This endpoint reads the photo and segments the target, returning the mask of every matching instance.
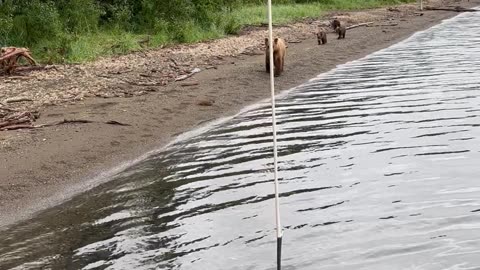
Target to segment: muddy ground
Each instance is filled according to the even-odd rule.
[[[92,123],[66,124],[43,128],[8,131],[0,131],[0,227],[30,216],[37,211],[58,203],[105,180],[101,177],[97,177],[100,173],[166,144],[177,135],[221,116],[232,115],[245,106],[269,96],[269,79],[264,67],[263,40],[266,35],[266,28],[251,27],[246,29],[241,35],[194,45],[165,48],[105,59],[84,65],[52,66],[47,70],[31,72],[10,77],[0,77],[0,106],[17,111],[40,111],[40,116],[36,124],[49,123],[66,119],[79,119],[96,121]],[[359,58],[398,42],[417,31],[425,29],[457,14],[449,11],[424,11],[420,15],[413,4],[399,7],[347,13],[339,12],[330,14],[324,18],[275,27],[275,35],[284,37],[288,43],[285,73],[276,80],[277,91],[289,89],[333,68],[337,65]],[[360,27],[348,30],[346,40],[336,40],[334,32],[328,35],[328,45],[319,46],[313,34],[318,25],[324,25],[334,16],[351,25],[363,22],[374,22],[368,27]],[[439,0],[428,3],[441,6],[458,5],[469,7],[478,5],[480,0]],[[197,68],[202,71],[185,80],[174,82],[176,78]],[[125,126],[104,124],[108,121],[116,121],[129,125]],[[26,100],[22,102],[5,102],[19,97]]]

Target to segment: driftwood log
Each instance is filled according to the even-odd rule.
[[[442,11],[446,11],[463,12],[478,12],[479,10],[469,8],[465,8],[460,6],[458,6],[451,8],[444,8],[438,7],[440,8],[427,6],[426,8],[425,6],[425,10]]]
[[[33,128],[33,123],[39,116],[38,112],[22,112],[4,108],[0,108],[0,131],[6,130],[10,130],[24,128]]]
[[[347,30],[355,28],[364,26],[368,26],[374,23],[375,22],[365,22],[367,23],[362,23],[354,25],[353,25],[346,27]]]
[[[36,62],[31,55],[29,49],[25,48],[9,47],[2,47],[0,51],[0,73],[4,73],[9,75],[13,73],[18,66],[18,62],[22,57],[26,59],[31,65],[36,65]]]
[[[8,111],[8,114],[5,114],[3,118],[1,108],[0,109],[0,131],[14,130],[23,129],[35,129],[55,126],[67,124],[79,124],[98,123],[102,123],[110,125],[126,126],[130,126],[130,124],[122,123],[114,120],[104,121],[97,121],[82,119],[66,119],[59,121],[38,125],[33,124],[39,116],[37,112],[18,112],[11,110]],[[7,112],[7,110],[4,111]]]

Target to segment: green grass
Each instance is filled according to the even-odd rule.
[[[272,18],[274,24],[282,24],[306,18],[313,18],[320,17],[325,10],[321,4],[285,4],[283,5],[276,5],[272,7]],[[243,26],[248,25],[259,25],[267,22],[267,12],[265,6],[247,6],[240,9],[233,11],[233,16],[239,25]]]
[[[336,0],[326,0],[320,3],[296,4],[287,4],[273,5],[272,10],[273,24],[282,24],[309,18],[318,18],[325,12],[337,10],[353,10],[377,8],[382,6],[405,3],[417,1],[415,0]],[[233,16],[239,25],[243,26],[248,25],[260,25],[267,22],[267,12],[265,6],[249,5],[233,11]]]
[[[148,48],[154,48],[162,45],[184,43],[192,43],[224,37],[229,34],[234,34],[243,27],[249,25],[260,25],[266,23],[266,5],[246,5],[229,12],[216,14],[215,22],[208,26],[202,25],[193,21],[188,21],[178,24],[173,28],[159,27],[162,31],[157,31],[148,35],[134,33],[116,29],[100,29],[95,32],[70,37],[66,55],[62,58],[56,57],[41,51],[33,49],[38,52],[37,56],[41,61],[77,63],[92,61],[101,56],[124,54]],[[387,5],[415,2],[415,0],[324,0],[320,3],[292,4],[278,4],[273,6],[273,18],[275,24],[283,24],[308,18],[317,18],[326,12],[336,10],[351,10],[375,8]],[[142,47],[139,42],[145,40],[149,42],[144,42]]]
[[[122,31],[109,32],[105,31],[100,31],[100,32],[82,35],[76,38],[71,42],[70,49],[66,60],[69,62],[81,62],[94,60],[103,55],[112,55],[129,53],[141,49],[141,45],[137,41],[142,37],[134,34]]]

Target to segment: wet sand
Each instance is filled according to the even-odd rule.
[[[140,96],[106,98],[88,98],[76,103],[42,107],[39,124],[64,119],[88,119],[101,122],[112,120],[130,124],[130,126],[107,125],[103,123],[73,124],[30,130],[9,131],[0,133],[0,142],[5,142],[0,149],[0,227],[27,218],[38,211],[59,203],[78,193],[108,180],[104,171],[139,157],[149,151],[160,148],[180,134],[220,117],[234,114],[244,107],[269,96],[268,75],[265,71],[263,54],[249,55],[242,54],[235,57],[226,57],[214,68],[205,70],[186,80],[162,86],[161,90]],[[348,31],[346,40],[337,40],[332,32],[328,35],[329,41],[326,46],[318,46],[314,35],[298,43],[289,43],[285,71],[276,81],[277,91],[285,90],[298,85],[319,74],[330,70],[337,65],[360,58],[405,39],[414,33],[432,26],[459,13],[445,11],[424,11],[422,16],[410,14],[380,23],[373,27],[360,27]],[[480,0],[466,2],[445,1],[469,7],[478,5]],[[213,102],[212,106],[200,106],[203,101]]]

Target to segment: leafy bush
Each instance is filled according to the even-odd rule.
[[[46,40],[54,40],[62,36],[62,24],[59,13],[55,6],[52,2],[43,2],[39,0],[32,0],[27,2],[20,2],[20,5],[14,6],[10,11],[14,14],[9,14],[13,19],[12,26],[6,36],[7,41],[14,43],[15,45],[30,46]]]
[[[61,19],[63,23],[63,26],[67,32],[72,33],[84,33],[95,32],[98,28],[101,13],[101,9],[96,0],[58,0],[55,2],[57,8],[60,12]]]
[[[0,47],[5,46],[9,43],[8,37],[8,33],[9,34],[13,27],[13,16],[10,14],[2,14],[0,11]]]

